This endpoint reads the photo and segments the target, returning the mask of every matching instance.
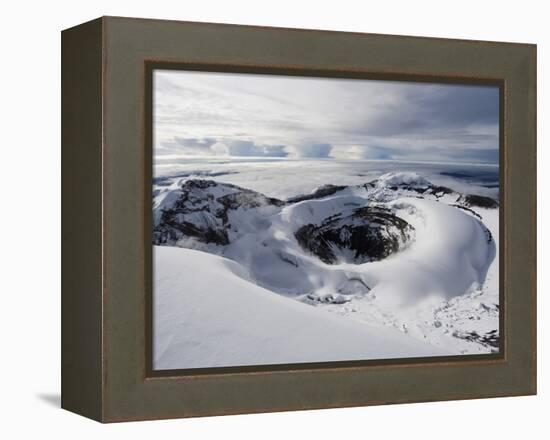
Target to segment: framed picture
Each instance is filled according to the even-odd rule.
[[[62,32],[62,219],[62,407],[103,422],[534,394],[536,390],[536,46],[532,45],[105,17]]]

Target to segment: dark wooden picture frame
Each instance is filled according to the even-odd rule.
[[[224,64],[203,64],[186,62],[148,60],[144,62],[145,69],[144,82],[145,86],[144,111],[145,160],[146,172],[151,172],[153,168],[153,96],[154,92],[153,81],[154,70],[188,71],[226,73],[241,73],[271,75],[284,75],[317,78],[335,78],[401,81],[407,82],[489,86],[498,87],[499,93],[499,130],[499,150],[504,152],[504,80],[497,78],[436,76],[426,74],[386,73],[332,69],[309,69],[289,67]],[[500,271],[499,289],[500,319],[500,336],[498,353],[406,358],[308,363],[220,367],[168,370],[154,370],[153,365],[152,345],[153,339],[153,292],[152,279],[148,280],[146,299],[146,377],[184,376],[229,373],[261,372],[352,367],[383,365],[403,365],[417,363],[451,362],[485,360],[491,361],[504,359],[505,349],[505,341],[504,310],[505,306],[504,283],[504,271]],[[145,234],[147,273],[152,273],[152,248],[147,246],[152,240],[153,223],[149,212],[145,218],[146,223]],[[149,174],[144,183],[148,186],[144,190],[145,206],[153,206],[152,192],[148,190],[153,177]],[[504,155],[500,154],[500,180],[502,180],[499,204],[502,210],[506,202],[504,198],[503,160]],[[502,215],[499,220],[500,236],[504,235],[504,223]],[[504,246],[500,246],[500,262],[504,257]]]
[[[536,46],[531,45],[272,28],[104,17],[62,32],[62,407],[103,422],[335,407],[532,394],[536,393]],[[152,171],[151,88],[152,68],[167,68],[229,72],[490,84],[500,87],[501,254],[500,259],[501,348],[499,354],[399,360],[153,371],[151,360],[151,187]]]

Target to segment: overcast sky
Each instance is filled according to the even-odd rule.
[[[449,85],[365,80],[352,80],[280,76],[156,70],[154,74],[154,140],[156,156],[223,157],[221,156],[302,158],[372,159],[498,163],[499,96],[497,87]]]

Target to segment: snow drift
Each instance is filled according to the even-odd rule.
[[[294,363],[443,355],[453,353],[423,343],[392,329],[376,328],[326,312],[270,292],[244,279],[241,266],[231,260],[194,250],[170,247],[154,247],[155,296],[154,359],[156,369],[194,368],[286,363]]]

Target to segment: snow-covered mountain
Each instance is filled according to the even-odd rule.
[[[291,298],[375,327],[391,327],[422,341],[459,353],[478,353],[494,351],[498,346],[498,214],[498,201],[487,196],[459,193],[449,188],[435,184],[414,172],[393,172],[358,185],[323,185],[312,192],[281,200],[233,184],[193,177],[158,189],[154,195],[154,220],[153,241],[154,245],[195,249],[232,260],[239,269],[230,273],[269,292]]]

